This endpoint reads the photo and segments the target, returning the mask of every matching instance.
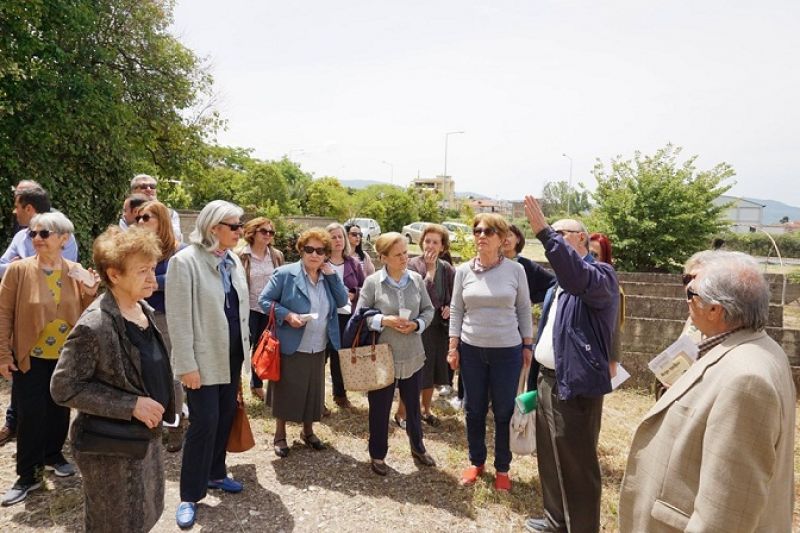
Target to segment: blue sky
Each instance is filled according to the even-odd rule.
[[[800,2],[720,0],[655,2],[643,0],[575,1],[365,1],[305,2],[178,0],[172,32],[207,61],[215,78],[216,106],[229,123],[217,139],[220,143],[254,148],[257,157],[274,158],[287,154],[316,176],[377,180],[404,185],[418,175],[426,177],[443,173],[445,132],[462,130],[466,133],[449,136],[447,169],[460,191],[468,190],[496,198],[517,199],[528,193],[539,194],[546,181],[568,178],[570,165],[563,152],[573,159],[573,182],[594,186],[591,170],[597,157],[606,162],[616,155],[631,156],[636,149],[649,153],[669,142],[684,147],[684,155],[697,154],[700,169],[725,160],[737,169],[736,184],[730,194],[775,199],[800,206],[800,70],[798,66]]]

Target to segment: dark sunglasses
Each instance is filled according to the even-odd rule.
[[[355,232],[351,231],[350,233],[349,231],[349,235],[353,236],[362,237],[362,233],[360,232]]]
[[[682,278],[682,282],[684,286],[688,286],[689,283],[694,279],[695,279],[695,275],[694,274],[690,274],[686,273],[688,274],[683,274]]]
[[[228,223],[220,221],[219,224],[227,226],[231,231],[237,231],[241,229],[244,225],[245,224],[239,223]]]
[[[277,233],[273,230],[266,229],[262,228],[260,228],[256,231],[264,235],[269,235],[273,236]]]
[[[38,236],[42,238],[44,240],[48,239],[52,232],[50,230],[44,229],[42,230],[31,230],[28,232],[31,239],[32,240],[36,238]]]
[[[157,219],[155,215],[152,215],[148,213],[144,213],[146,214],[138,215],[134,218],[137,223],[142,220],[146,223],[150,221],[152,219],[156,220]]]
[[[599,254],[598,253],[594,251],[591,251],[589,252],[592,257],[596,259],[599,258]]]
[[[691,301],[695,296],[700,297],[698,293],[687,287],[686,290],[687,297],[687,301]]]
[[[566,236],[567,233],[581,233],[581,231],[571,230],[562,229],[560,230],[555,230],[556,232],[557,233],[563,237]]]
[[[483,228],[475,227],[473,230],[473,235],[477,237],[483,235],[489,237],[496,235],[497,233],[496,229],[491,227],[487,227]]]
[[[302,248],[302,249],[304,253],[311,255],[312,253],[316,253],[317,255],[322,256],[326,255],[326,251],[327,252],[325,247],[318,247],[318,248],[307,245]]]
[[[143,189],[141,190],[147,189],[154,190],[158,189],[156,184],[140,184],[135,186],[136,189]]]

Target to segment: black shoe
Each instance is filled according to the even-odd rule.
[[[324,450],[326,447],[324,443],[313,433],[306,435],[301,432],[301,440],[308,446],[318,451]]]
[[[376,460],[371,458],[370,465],[373,472],[380,476],[385,476],[389,473],[389,469],[385,462]]]
[[[432,456],[426,452],[418,452],[412,449],[411,452],[412,456],[423,465],[432,467],[437,465]]]
[[[288,446],[285,438],[281,438],[283,439],[278,439],[274,441],[274,451],[275,455],[279,457],[284,458],[289,456],[290,450]],[[284,444],[284,446],[279,446],[280,442]]]
[[[40,489],[42,485],[42,480],[41,479],[30,482],[19,480],[6,492],[2,499],[2,506],[7,507],[25,500],[29,492]]]

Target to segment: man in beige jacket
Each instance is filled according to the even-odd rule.
[[[793,457],[795,416],[795,391],[786,354],[764,331],[769,309],[769,288],[755,262],[746,254],[725,252],[715,257],[687,287],[687,300],[692,321],[705,336],[699,345],[699,358],[650,410],[635,433],[621,490],[619,512],[621,532],[790,532],[794,495]]]

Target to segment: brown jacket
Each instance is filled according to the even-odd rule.
[[[67,275],[72,268],[81,268],[79,264],[62,258],[62,278],[61,301],[56,304],[48,287],[46,279],[40,270],[37,255],[10,263],[0,285],[0,364],[9,364],[14,362],[20,371],[24,373],[30,369],[30,352],[47,324],[58,318],[63,319],[71,327],[76,323],[82,312],[93,300],[94,296],[85,295],[81,293],[79,282]]]

